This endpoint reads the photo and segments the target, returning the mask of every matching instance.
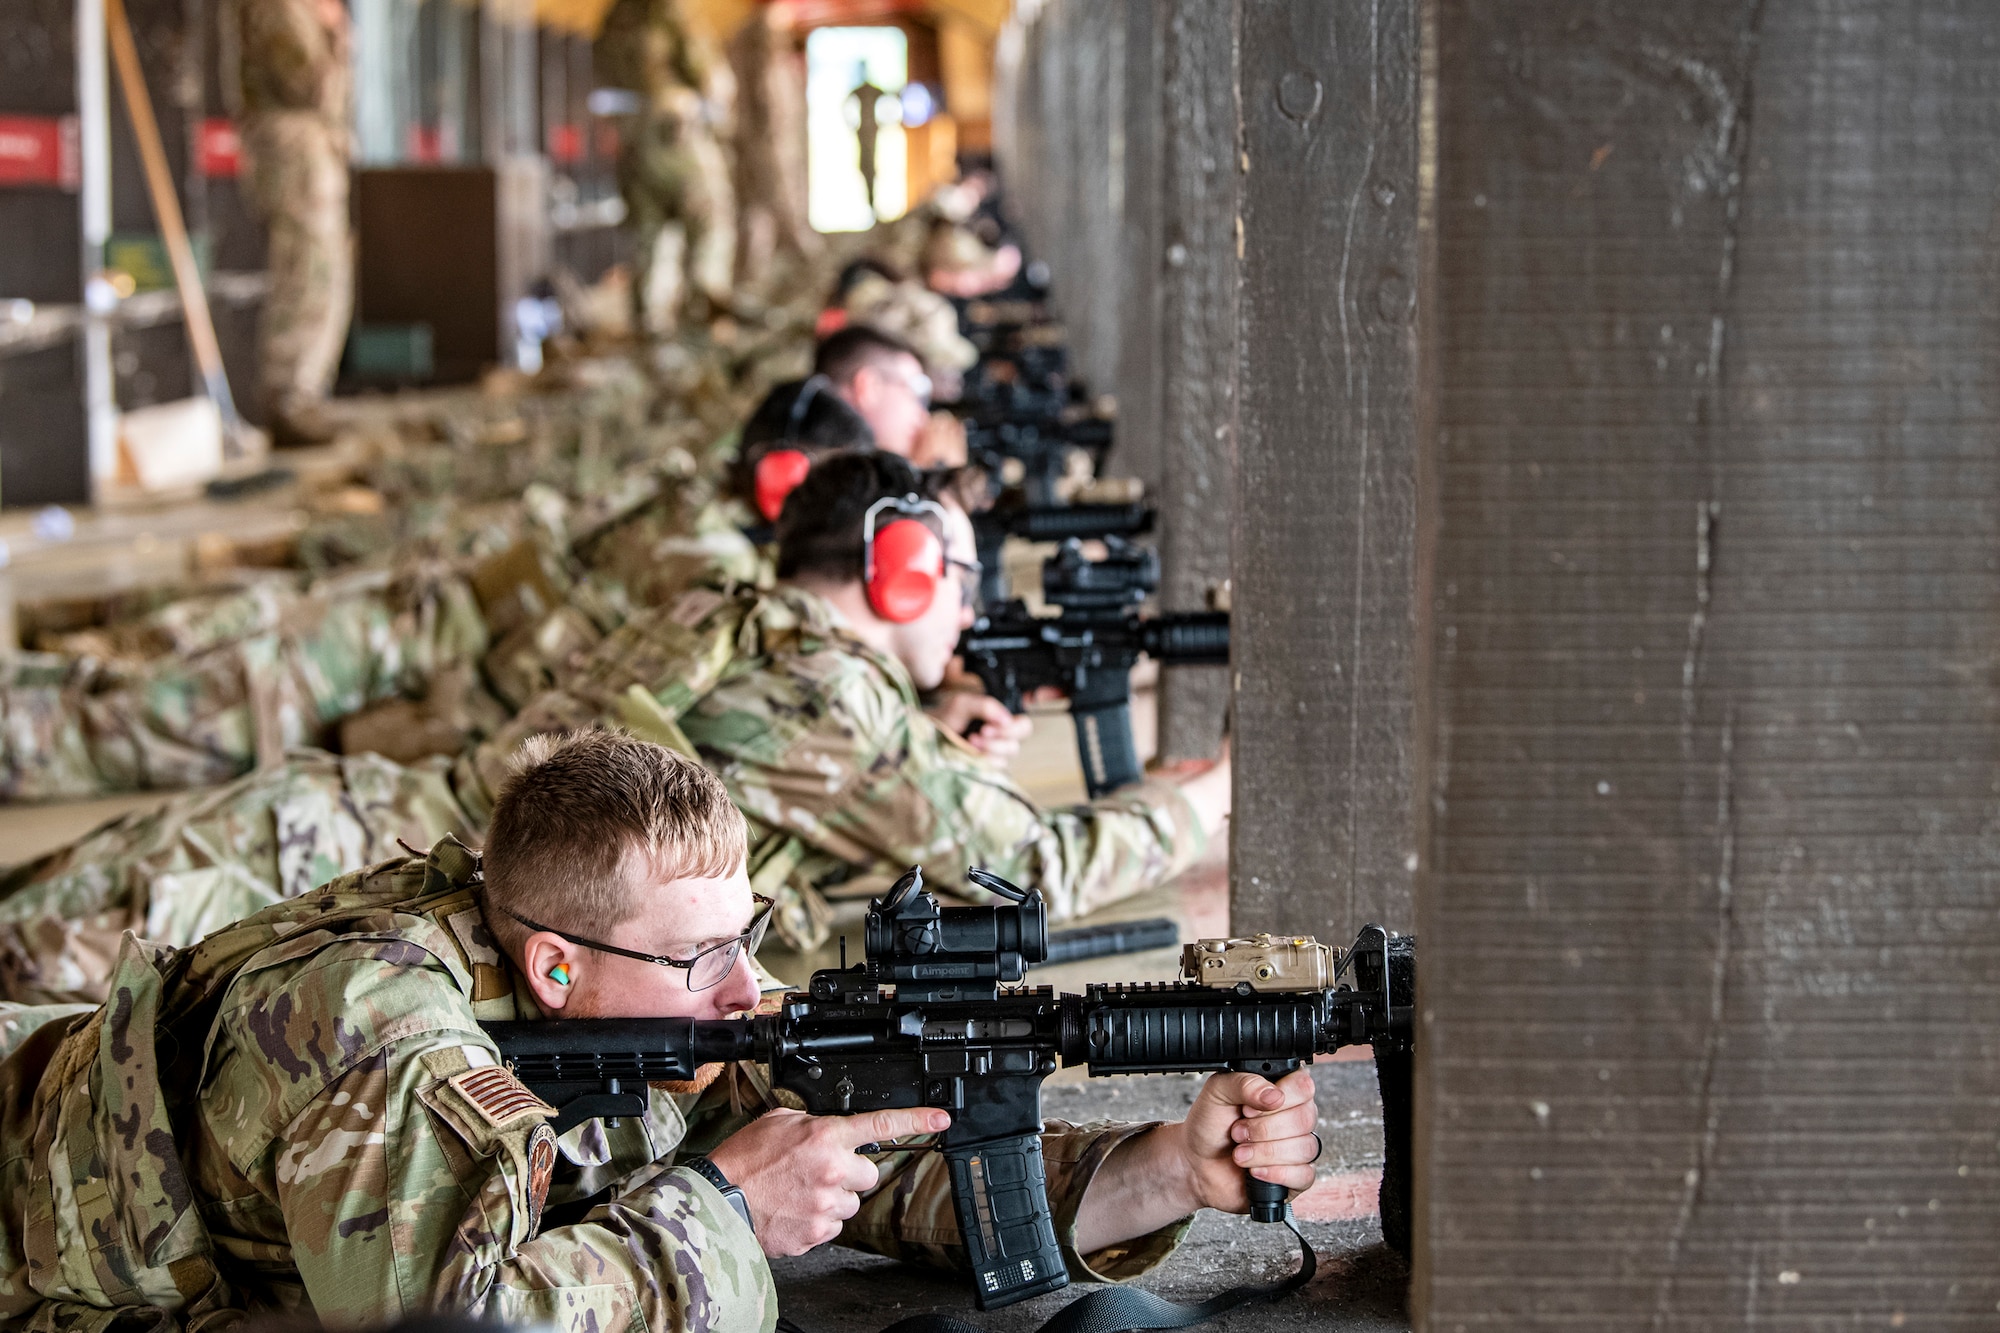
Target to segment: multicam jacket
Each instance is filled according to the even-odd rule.
[[[458,752],[539,691],[561,680],[567,665],[638,608],[666,601],[702,578],[763,579],[769,564],[732,520],[735,507],[639,473],[623,495],[572,508],[562,538],[576,532],[576,549],[565,558],[540,534],[476,562],[423,562],[400,569],[351,570],[302,587],[290,579],[262,577],[239,589],[182,598],[130,624],[67,636],[63,651],[21,654],[0,667],[0,802],[77,799],[129,790],[186,788],[227,781],[300,746],[337,741],[344,752],[378,751],[400,760]]]
[[[1056,920],[1071,918],[1158,884],[1201,854],[1205,833],[1184,796],[1171,784],[1145,782],[1085,806],[1042,810],[997,766],[934,722],[922,709],[905,667],[861,641],[826,600],[793,586],[773,590],[697,588],[666,607],[636,616],[602,642],[570,675],[562,689],[544,693],[457,769],[456,786],[469,811],[487,807],[519,742],[534,734],[611,724],[698,756],[721,776],[753,827],[752,882],[782,903],[778,927],[788,941],[807,948],[826,936],[824,893],[867,894],[919,861],[939,886],[971,895],[965,871],[979,865],[1043,894]]]
[[[282,765],[114,822],[0,879],[0,996],[37,1002],[101,999],[123,930],[174,945],[390,853],[399,839],[419,847],[446,833],[480,835],[522,740],[535,735],[614,725],[699,758],[720,774],[752,826],[752,885],[778,902],[773,926],[786,944],[803,952],[826,940],[831,914],[825,897],[872,895],[914,862],[940,887],[976,898],[964,872],[979,865],[1043,893],[1056,920],[1072,918],[1165,881],[1201,853],[1205,836],[1187,801],[1171,784],[1141,783],[1088,805],[1042,810],[1004,772],[923,714],[905,668],[859,641],[824,600],[791,587],[769,592],[742,587],[694,589],[666,606],[640,610],[564,670],[564,686],[542,692],[488,741],[458,758],[447,780],[442,759],[404,766],[375,757],[292,752]]]
[[[311,1312],[332,1325],[372,1326],[437,1308],[568,1330],[698,1329],[770,1332],[777,1316],[771,1276],[753,1232],[701,1176],[672,1164],[680,1151],[705,1151],[772,1103],[761,1071],[737,1065],[701,1092],[653,1091],[647,1116],[552,1133],[546,1108],[501,1068],[479,1021],[542,1015],[482,925],[472,854],[446,838],[427,855],[383,863],[245,920],[184,951],[127,938],[108,1004],[90,1012],[6,1013],[11,1050],[0,1076],[0,1317],[46,1333],[98,1333],[129,1322],[154,1325],[161,1310],[186,1328],[220,1329],[242,1309]],[[842,1241],[942,1264],[962,1260],[939,1155],[907,1150],[881,1157],[882,1177]],[[1112,1149],[1144,1127],[1056,1128],[1044,1138],[1057,1234],[1069,1239],[1084,1189]],[[1119,1279],[1151,1268],[1179,1242],[1184,1222],[1127,1245],[1069,1258],[1078,1276]]]

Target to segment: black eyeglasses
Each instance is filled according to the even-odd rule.
[[[506,908],[508,915],[533,930],[552,934],[572,944],[609,954],[686,971],[688,988],[692,992],[700,992],[718,985],[731,974],[739,957],[745,949],[754,956],[768,929],[775,903],[768,897],[753,895],[757,908],[750,925],[739,935],[709,946],[684,959],[652,955],[576,936],[536,922]]]
[[[984,566],[979,560],[967,561],[947,556],[944,561],[948,570],[954,572],[960,588],[962,604],[967,607],[976,607]]]

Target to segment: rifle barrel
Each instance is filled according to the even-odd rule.
[[[1182,665],[1227,665],[1229,661],[1229,612],[1193,612],[1163,614],[1141,622],[1142,649],[1163,666]]]
[[[1113,922],[1095,926],[1074,928],[1051,933],[1048,942],[1047,964],[1072,962],[1175,946],[1179,943],[1179,926],[1171,918],[1158,917],[1138,920]]]

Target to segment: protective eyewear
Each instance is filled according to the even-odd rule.
[[[757,907],[751,923],[741,934],[708,946],[685,959],[648,954],[574,935],[539,923],[509,910],[507,914],[532,930],[553,934],[569,943],[599,952],[686,971],[688,988],[692,992],[705,991],[723,982],[733,971],[738,959],[746,949],[753,957],[767,932],[775,903],[768,897],[752,895]]]
[[[931,377],[922,372],[892,376],[910,390],[924,408],[928,409],[931,405],[935,386]]]
[[[948,570],[955,574],[961,593],[962,605],[966,607],[976,607],[983,573],[983,563],[977,560],[968,561],[947,556],[945,562]]]

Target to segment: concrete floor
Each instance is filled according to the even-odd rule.
[[[1247,1306],[1203,1327],[1240,1330],[1334,1330],[1373,1333],[1409,1328],[1404,1306],[1409,1268],[1382,1244],[1370,1194],[1366,1208],[1311,1221],[1314,1198],[1334,1182],[1380,1174],[1381,1112],[1370,1063],[1322,1062],[1314,1068],[1325,1154],[1320,1165],[1321,1183],[1297,1205],[1303,1231],[1319,1257],[1319,1272],[1305,1289],[1270,1305]],[[976,1314],[964,1277],[896,1262],[833,1245],[773,1264],[783,1313],[811,1333],[872,1333],[906,1316],[930,1312],[962,1316],[995,1333],[1028,1333],[1089,1287],[1075,1287],[999,1311]],[[1271,1282],[1296,1269],[1299,1250],[1289,1231],[1236,1217],[1204,1213],[1181,1249],[1137,1284],[1175,1301],[1199,1302],[1237,1284]],[[1115,1078],[1050,1085],[1044,1098],[1047,1117],[1074,1121],[1178,1119],[1201,1083],[1191,1075]]]

